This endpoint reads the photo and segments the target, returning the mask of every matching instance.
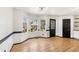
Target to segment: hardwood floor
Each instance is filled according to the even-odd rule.
[[[30,39],[20,44],[14,45],[11,51],[12,52],[75,52],[79,51],[79,40],[78,40],[67,38],[53,37],[51,38],[38,38]]]

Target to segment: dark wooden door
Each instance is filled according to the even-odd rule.
[[[56,26],[56,20],[54,19],[50,19],[50,37],[51,37],[55,36]]]
[[[63,19],[63,37],[68,37],[69,39],[71,35],[70,34],[71,30],[70,32],[70,19]]]

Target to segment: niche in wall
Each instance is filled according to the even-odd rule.
[[[74,20],[74,31],[79,31],[79,17],[75,17]]]

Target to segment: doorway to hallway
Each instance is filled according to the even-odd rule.
[[[71,36],[70,33],[71,33],[70,26],[70,19],[63,19],[63,29],[62,27],[63,31],[62,33],[63,37],[71,38],[69,37]]]
[[[51,37],[55,36],[56,32],[56,20],[54,19],[50,19],[50,37]]]

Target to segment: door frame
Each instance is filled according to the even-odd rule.
[[[68,38],[71,38],[71,19],[70,18],[64,18],[64,19],[62,19],[62,37],[65,37],[63,36],[63,21],[64,19],[69,19],[70,20],[70,37],[68,37]],[[67,37],[66,38],[67,38]]]
[[[50,18],[49,25],[49,30],[50,28],[49,33],[49,37],[51,37],[51,34],[50,36],[51,33],[50,34],[51,27],[51,20],[54,20],[55,22],[55,37],[56,35],[56,19],[54,19]],[[52,35],[52,37],[53,37],[53,36]]]

